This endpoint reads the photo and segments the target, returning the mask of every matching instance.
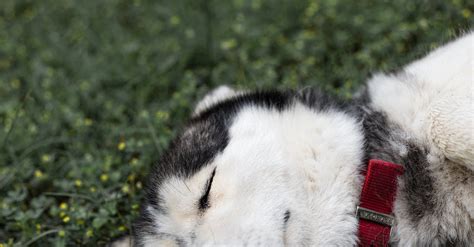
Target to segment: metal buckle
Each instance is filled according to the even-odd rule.
[[[391,215],[381,213],[368,209],[358,206],[357,205],[356,216],[360,219],[368,220],[370,221],[384,225],[389,226],[393,226],[395,222],[395,218]]]

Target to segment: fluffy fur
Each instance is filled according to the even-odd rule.
[[[243,93],[227,88],[220,88],[208,95],[197,107],[192,119],[154,167],[147,186],[147,196],[143,203],[141,213],[134,226],[134,244],[140,246],[210,246],[214,245],[287,246],[349,246],[357,244],[357,220],[355,213],[362,182],[360,171],[365,168],[368,159],[382,159],[403,165],[406,171],[399,181],[399,187],[394,210],[396,221],[391,240],[393,246],[472,246],[474,239],[474,146],[473,138],[474,34],[471,33],[433,52],[425,58],[409,65],[396,74],[379,74],[374,76],[356,99],[346,102],[332,98],[314,89],[307,89],[299,91]]]

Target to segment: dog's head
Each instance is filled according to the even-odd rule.
[[[270,246],[328,244],[350,245],[356,243],[356,220],[353,214],[359,180],[355,173],[362,158],[363,139],[357,120],[346,113],[341,105],[323,95],[311,90],[303,93],[256,93],[252,94],[238,93],[228,88],[219,88],[207,96],[199,103],[191,120],[153,169],[148,182],[146,198],[142,207],[141,214],[134,227],[135,243],[146,246],[259,245]]]

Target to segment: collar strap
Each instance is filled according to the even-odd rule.
[[[365,180],[363,186],[360,198],[360,203],[357,209],[357,216],[359,219],[359,246],[388,246],[390,238],[391,228],[395,221],[392,212],[397,189],[397,180],[398,176],[402,175],[404,170],[402,166],[381,160],[370,160],[365,176]]]

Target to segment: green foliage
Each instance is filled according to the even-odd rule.
[[[144,178],[153,161],[157,159],[187,117],[194,102],[207,91],[220,84],[231,84],[238,88],[296,88],[311,85],[319,86],[330,92],[348,97],[374,71],[391,70],[423,54],[472,26],[474,2],[466,0],[441,1],[299,0],[160,1],[138,0],[75,1],[71,0],[1,0],[0,5],[0,246],[24,245],[47,246],[86,245],[102,245],[130,230],[132,220],[137,214]]]

